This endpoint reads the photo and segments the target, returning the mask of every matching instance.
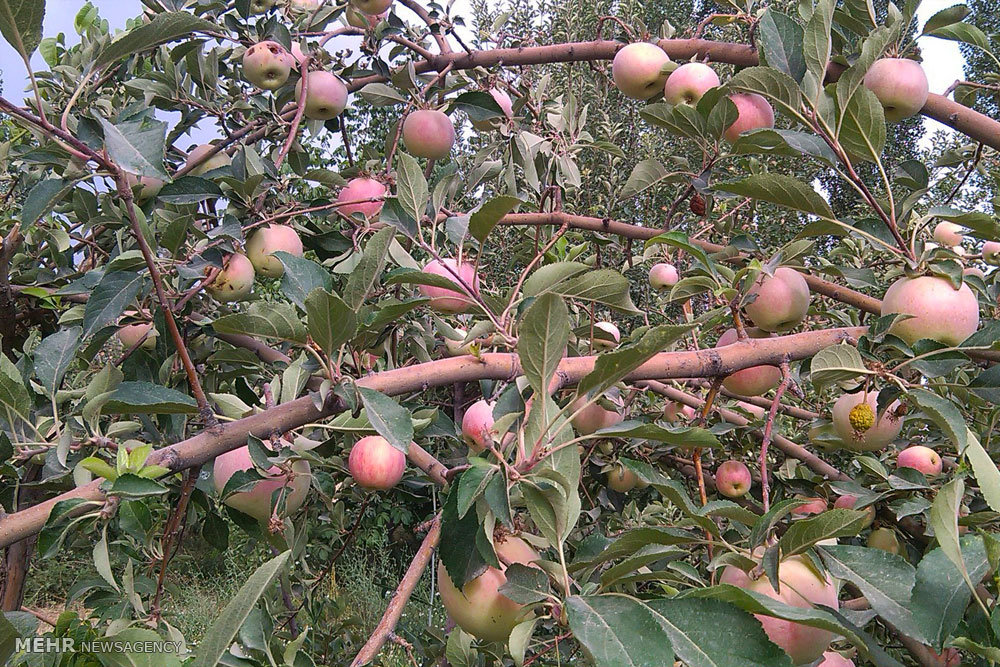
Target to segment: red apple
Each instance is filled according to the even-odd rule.
[[[664,70],[670,61],[669,56],[657,45],[644,42],[637,42],[625,46],[616,53],[612,66],[612,75],[615,85],[625,95],[636,100],[648,100],[663,90],[668,73]]]
[[[360,487],[376,490],[387,490],[396,485],[401,479],[405,470],[406,458],[404,453],[391,445],[382,436],[372,435],[361,438],[351,450],[347,466],[353,479]]]
[[[906,467],[916,469],[922,473],[927,477],[935,477],[941,473],[943,464],[940,456],[932,449],[928,447],[920,445],[913,445],[901,451],[897,456],[897,467],[901,468]]]
[[[738,113],[737,119],[728,127],[724,133],[725,138],[730,142],[735,142],[742,133],[752,130],[763,128],[773,128],[775,119],[772,107],[764,97],[755,93],[737,93],[730,95],[730,99],[736,106]]]
[[[270,40],[257,43],[245,51],[242,62],[244,75],[246,79],[256,86],[266,90],[274,90],[280,88],[287,80],[294,62],[293,56],[279,43]]]
[[[472,404],[466,411],[463,417],[461,427],[463,437],[471,451],[478,453],[488,448],[493,443],[494,431],[493,405],[484,400],[479,400]]]
[[[367,177],[353,178],[340,192],[337,198],[337,202],[355,202],[359,200],[383,197],[387,191],[387,187],[381,182]],[[369,219],[378,215],[382,209],[384,201],[362,202],[337,206],[338,211],[343,214],[349,216],[355,213],[361,213],[364,218]]]
[[[273,493],[287,484],[285,499],[285,514],[291,514],[302,506],[310,486],[310,467],[309,462],[301,459],[291,463],[293,477],[289,482],[286,475],[276,465],[270,468],[266,479],[257,482],[250,491],[235,493],[225,499],[225,504],[264,523],[268,521],[272,514],[271,498]],[[238,471],[251,470],[253,466],[248,447],[245,446],[219,455],[215,460],[213,468],[214,484],[217,492],[221,494],[230,478]]]
[[[762,272],[748,294],[757,297],[745,306],[745,312],[756,327],[769,332],[782,332],[792,329],[804,320],[807,314],[810,302],[810,293],[808,285],[800,272],[787,267],[779,267],[771,277]]]
[[[716,487],[721,494],[730,498],[738,498],[743,496],[750,490],[752,483],[750,470],[743,462],[735,460],[728,460],[718,466],[715,477]]]
[[[403,120],[402,138],[406,148],[413,156],[437,160],[447,158],[456,139],[455,129],[449,117],[443,111],[426,109],[413,111]]]
[[[929,90],[928,80],[920,64],[912,60],[895,58],[884,58],[874,62],[864,77],[864,85],[875,94],[884,109],[886,121],[897,122],[914,115],[919,112],[927,101]]]
[[[319,70],[307,72],[304,76],[308,77],[308,89],[305,104],[304,115],[308,118],[316,120],[330,120],[340,115],[347,106],[348,91],[343,82],[335,75],[327,71]],[[295,99],[298,100],[301,94],[302,80],[300,79],[295,88]]]
[[[460,265],[453,258],[447,258],[442,261],[433,260],[424,266],[423,272],[444,277],[463,288],[461,292],[446,288],[420,284],[419,289],[422,294],[431,299],[429,305],[431,309],[445,313],[462,313],[469,309],[475,302],[466,290],[465,286],[471,287],[473,293],[479,294],[479,281],[473,264],[469,262],[464,262]],[[464,282],[464,286],[456,277],[456,273]]]
[[[282,251],[301,258],[304,253],[303,245],[298,234],[292,227],[285,225],[270,225],[256,230],[247,243],[246,254],[256,272],[266,277],[275,278],[281,277],[284,273],[284,266],[280,260],[271,253]]]
[[[898,401],[893,402],[882,416],[868,429],[858,432],[850,422],[850,414],[852,409],[863,402],[867,403],[873,414],[877,416],[877,392],[857,392],[841,394],[832,409],[832,421],[834,430],[848,450],[859,452],[881,450],[894,440],[900,433],[902,426],[902,420],[894,414],[900,405]]]
[[[705,92],[720,85],[719,77],[712,68],[703,63],[691,62],[680,66],[668,76],[664,89],[664,100],[673,105],[681,104],[696,105]]]
[[[205,286],[205,290],[218,301],[225,302],[239,301],[247,297],[251,292],[255,276],[255,270],[249,259],[243,254],[233,253],[226,258],[223,269],[218,273],[211,283]]]
[[[666,263],[657,263],[649,270],[649,283],[653,288],[658,290],[675,285],[679,280],[679,274],[676,268],[672,264]]]
[[[884,296],[881,311],[883,316],[895,313],[908,314],[914,317],[898,321],[890,328],[890,332],[910,344],[922,338],[929,338],[951,346],[956,346],[977,331],[979,324],[979,305],[975,293],[964,283],[957,291],[948,280],[934,276],[921,276],[914,278],[901,278],[892,284]]]
[[[767,365],[761,365],[740,370],[726,377],[722,385],[732,393],[744,396],[755,396],[762,395],[778,386],[782,376],[779,367]],[[738,342],[738,336],[735,329],[729,329],[717,340],[716,349]],[[748,329],[747,333],[752,338],[764,338],[770,336],[765,332],[755,329]]]

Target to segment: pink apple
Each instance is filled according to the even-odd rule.
[[[360,487],[376,490],[386,490],[396,485],[401,480],[405,470],[406,458],[404,453],[390,444],[382,436],[372,435],[361,438],[351,450],[348,462],[348,468],[353,479]]]
[[[448,157],[456,137],[455,130],[451,120],[443,111],[426,109],[413,111],[403,120],[402,138],[407,151],[417,157],[432,159],[442,159]]]
[[[308,77],[308,89],[305,104],[304,114],[307,118],[317,120],[330,120],[340,115],[347,106],[348,91],[345,85],[335,74],[322,70],[308,72],[303,76]],[[301,94],[302,80],[301,78],[295,87],[295,99],[298,100]]]
[[[657,263],[649,270],[649,283],[653,288],[658,290],[675,285],[679,280],[679,274],[676,268],[672,264],[666,263]]]
[[[601,429],[613,426],[622,422],[624,418],[620,413],[614,410],[608,410],[602,407],[599,402],[595,402],[580,410],[587,401],[585,397],[579,397],[570,407],[568,413],[572,416],[572,425],[579,435],[589,435]]]
[[[1000,241],[988,241],[983,244],[982,252],[983,262],[996,266],[1000,266]]]
[[[246,246],[246,254],[256,272],[266,277],[275,278],[281,277],[284,273],[284,266],[280,259],[272,254],[281,251],[301,258],[304,253],[303,245],[298,234],[292,227],[285,225],[268,225],[253,232]]]
[[[793,499],[798,500],[808,501],[804,504],[799,506],[792,510],[792,517],[802,517],[822,513],[828,509],[828,502],[825,498],[817,497],[811,497],[800,495],[796,495]]]
[[[724,133],[725,138],[730,142],[735,142],[742,133],[752,130],[763,128],[773,128],[775,119],[773,110],[767,99],[755,93],[736,93],[729,96],[730,100],[735,104],[738,114],[737,119],[728,127]]]
[[[219,151],[203,162],[189,171],[190,175],[197,176],[201,176],[216,169],[227,166],[231,164],[231,159],[225,151]],[[204,144],[196,147],[189,152],[185,166],[189,166],[199,161],[210,152],[216,149],[215,145],[210,144]]]
[[[886,120],[890,122],[897,122],[914,115],[919,112],[927,101],[929,90],[928,80],[920,64],[912,60],[895,58],[884,58],[875,62],[865,75],[864,85],[875,94],[884,109]]]
[[[272,41],[262,41],[252,46],[245,51],[242,62],[244,75],[246,79],[259,88],[267,90],[275,90],[281,87],[287,80],[294,62],[293,56],[279,43]]]
[[[612,349],[617,346],[621,338],[620,332],[617,326],[611,322],[603,321],[593,323],[594,333],[592,343],[595,350],[599,351]]]
[[[692,406],[684,405],[671,401],[667,401],[664,407],[663,414],[664,419],[671,423],[676,423],[679,419],[683,421],[692,421],[696,416],[697,412]]]
[[[486,449],[493,443],[494,428],[493,405],[484,400],[479,400],[472,404],[466,411],[463,417],[461,427],[463,437],[471,451],[478,453]]]
[[[919,445],[913,445],[901,451],[897,456],[897,467],[906,467],[916,469],[922,473],[927,477],[935,477],[941,473],[943,465],[941,457],[932,449],[928,447]]]
[[[337,207],[339,212],[350,217],[353,213],[360,213],[365,219],[370,219],[378,215],[383,207],[384,201],[359,202],[360,200],[382,197],[386,194],[388,188],[381,182],[367,177],[353,178],[340,192],[337,198],[337,202],[358,202],[351,204],[344,204]]]
[[[735,394],[745,396],[757,396],[762,395],[778,386],[781,380],[781,372],[778,367],[767,365],[761,365],[740,370],[726,377],[722,384],[726,389]],[[735,329],[729,329],[717,340],[716,349],[738,342],[738,335]],[[771,335],[757,329],[748,329],[747,332],[750,338],[765,338]]]
[[[471,287],[473,293],[478,295],[479,287],[479,280],[473,264],[469,262],[464,262],[460,265],[453,258],[446,258],[441,261],[433,260],[424,266],[422,272],[444,277],[463,288],[462,291],[428,285],[420,285],[419,290],[425,296],[431,299],[429,306],[432,310],[445,313],[462,313],[469,309],[475,302],[465,287]],[[456,274],[461,278],[462,283],[457,279]]]
[[[823,660],[816,667],[855,667],[855,663],[850,659],[844,657],[839,653],[835,651],[827,651],[823,653]]]
[[[615,85],[625,95],[636,100],[648,100],[663,90],[667,76],[665,68],[670,62],[669,56],[657,45],[645,42],[637,42],[625,46],[616,53],[612,66],[612,75]]]
[[[277,465],[270,468],[266,479],[257,482],[250,491],[235,493],[223,500],[227,505],[262,522],[267,522],[272,514],[271,498],[274,492],[285,487],[285,514],[291,514],[302,506],[310,486],[310,466],[308,461],[299,459],[290,464],[293,477],[290,481]],[[213,468],[214,483],[217,493],[221,494],[230,478],[238,471],[245,471],[254,468],[247,446],[218,455],[215,460]]]
[[[810,303],[810,293],[808,285],[800,272],[787,267],[779,267],[771,277],[762,272],[747,296],[756,298],[745,306],[744,310],[755,326],[767,332],[781,332],[791,330],[805,319]]]
[[[914,278],[901,278],[891,285],[884,297],[881,310],[883,316],[895,313],[909,314],[914,317],[898,321],[891,327],[890,332],[910,344],[922,338],[929,338],[951,346],[956,346],[977,331],[979,324],[979,305],[975,293],[964,283],[957,291],[948,280],[934,276],[922,276]]]
[[[135,195],[135,201],[141,204],[156,196],[164,186],[164,182],[158,178],[145,176],[139,177],[129,172],[125,172],[125,177],[128,184],[133,190],[138,186],[141,185],[139,193]]]
[[[934,230],[933,235],[934,240],[939,244],[943,246],[959,246],[962,242],[964,238],[963,232],[965,228],[954,223],[944,221],[937,224]]]
[[[744,496],[751,489],[752,481],[750,470],[743,462],[735,460],[728,460],[718,466],[715,477],[716,487],[721,494],[730,498],[736,498]]]
[[[859,499],[856,495],[846,494],[837,498],[834,504],[834,509],[854,509]],[[865,527],[870,526],[874,520],[876,515],[874,505],[870,505],[865,508],[866,516],[867,514]]]
[[[255,276],[255,270],[249,259],[244,254],[234,253],[226,258],[223,268],[209,284],[205,286],[205,290],[218,301],[225,302],[239,301],[247,297],[251,292]]]
[[[967,277],[971,276],[975,276],[980,279],[985,281],[986,277],[985,273],[977,267],[968,267],[963,270],[963,276]]]
[[[681,104],[696,105],[705,92],[720,85],[719,77],[712,68],[703,63],[691,62],[680,66],[668,76],[664,89],[664,100],[673,105]]]
[[[487,91],[501,109],[507,122],[513,118],[513,103],[508,94],[499,88],[492,88]],[[479,121],[472,121],[472,125],[476,130],[483,131],[489,130],[495,124],[497,119]]]
[[[900,405],[898,401],[893,402],[877,421],[868,430],[858,431],[850,424],[850,413],[854,407],[865,401],[877,417],[877,392],[871,391],[867,393],[860,391],[855,393],[845,393],[838,398],[832,409],[832,422],[834,430],[846,449],[858,452],[881,450],[894,440],[900,433],[902,426],[902,419],[894,414]]]
[[[157,332],[151,323],[147,322],[128,325],[120,327],[116,333],[125,350],[131,349],[137,345],[143,349],[152,350],[156,348],[156,342]]]

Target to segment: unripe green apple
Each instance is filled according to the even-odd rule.
[[[996,266],[1000,266],[1000,241],[988,241],[984,243],[982,250],[983,262]]]
[[[378,490],[386,490],[392,488],[401,480],[405,470],[406,458],[404,453],[390,444],[382,436],[372,435],[361,438],[351,449],[348,462],[349,472],[356,483],[363,488]]]
[[[897,322],[888,331],[912,345],[919,339],[928,338],[955,347],[977,331],[979,324],[979,304],[975,293],[964,282],[957,291],[948,280],[935,276],[922,276],[914,278],[901,278],[891,285],[882,300],[881,316],[897,313],[914,316]]]
[[[371,16],[376,16],[382,14],[387,11],[392,4],[392,0],[350,0],[350,4],[361,12]]]
[[[897,536],[893,530],[882,527],[876,529],[871,532],[867,540],[867,547],[878,549],[897,555],[903,555],[904,552],[901,544]]]
[[[612,66],[612,75],[615,85],[625,95],[636,100],[648,100],[663,90],[668,73],[665,69],[671,61],[668,55],[657,45],[645,42],[637,42],[625,46],[616,53]]]
[[[279,43],[272,41],[262,41],[252,46],[245,51],[242,62],[244,75],[247,80],[259,88],[267,90],[274,90],[281,87],[287,80],[294,62],[293,56]]]
[[[872,64],[864,78],[864,85],[873,92],[883,106],[886,120],[890,122],[897,122],[914,115],[919,112],[927,101],[929,90],[928,80],[924,71],[920,64],[912,60],[896,58],[883,58]]]
[[[808,285],[800,272],[787,267],[779,267],[772,276],[761,273],[748,295],[757,297],[745,306],[746,313],[756,327],[769,332],[781,332],[790,330],[803,321],[807,315],[810,302],[810,293]]]
[[[247,297],[251,292],[255,276],[255,270],[249,259],[244,254],[234,253],[227,257],[223,268],[205,288],[208,293],[217,300],[223,302],[239,301]]]
[[[158,178],[145,176],[139,177],[129,172],[125,172],[125,178],[130,188],[134,189],[141,184],[141,189],[135,197],[135,201],[141,204],[155,197],[160,191],[164,185],[164,182]]]
[[[308,72],[304,76],[308,77],[308,89],[305,104],[304,115],[308,118],[315,120],[330,120],[340,115],[347,106],[348,91],[345,85],[335,74],[322,70]],[[296,85],[295,94],[297,100],[301,96],[302,78]]]
[[[782,376],[779,368],[771,365],[761,365],[740,370],[727,376],[723,381],[723,386],[729,391],[742,396],[761,396],[779,385]],[[738,335],[735,329],[729,329],[717,340],[716,349],[738,342]],[[748,329],[747,332],[750,338],[767,338],[770,334],[757,329]]]
[[[613,466],[607,473],[607,487],[620,493],[627,493],[636,487],[639,481],[638,477],[635,472],[619,463]]]
[[[691,62],[682,65],[672,72],[667,79],[664,88],[664,98],[667,103],[674,105],[682,104],[694,106],[700,101],[705,92],[720,85],[719,77],[712,68],[703,63]]]
[[[213,170],[227,166],[231,164],[231,159],[225,151],[219,151],[203,162],[188,172],[194,176],[201,176]],[[194,164],[200,160],[207,154],[217,148],[211,144],[204,144],[196,147],[189,152],[186,164],[188,166]]]
[[[737,108],[738,118],[728,127],[724,133],[725,138],[730,142],[735,142],[742,133],[761,128],[773,128],[775,119],[773,109],[767,99],[755,93],[736,93],[728,96]]]
[[[270,278],[278,278],[284,274],[284,266],[280,259],[271,253],[282,251],[301,258],[304,253],[302,242],[297,232],[288,225],[267,225],[253,233],[246,245],[246,254],[257,273]]]
[[[294,479],[288,482],[287,477],[276,465],[268,470],[269,477],[256,483],[250,491],[235,493],[224,499],[225,504],[264,523],[271,517],[271,500],[273,492],[287,485],[285,493],[285,514],[291,514],[302,506],[310,486],[310,466],[308,461],[299,459],[290,464]],[[217,492],[221,494],[230,478],[238,471],[251,470],[253,466],[248,447],[245,446],[219,455],[215,460],[213,468],[214,484]]]
[[[256,14],[264,13],[275,5],[275,0],[251,0],[250,5],[250,9],[251,13]]]
[[[402,128],[402,138],[407,151],[417,157],[432,159],[442,159],[448,157],[456,137],[454,127],[448,116],[440,110],[422,109],[411,112],[404,120]]]

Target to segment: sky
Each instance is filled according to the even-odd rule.
[[[942,93],[957,79],[963,79],[962,65],[964,61],[956,42],[924,37],[919,41],[931,92]],[[73,25],[73,19],[86,0],[46,0],[46,10],[44,22],[44,34],[47,38],[64,32],[69,45],[78,41]],[[24,96],[20,93],[27,81],[25,67],[19,56],[6,41],[0,40],[0,70],[3,74],[3,95],[18,103]],[[108,21],[113,30],[123,28],[127,19],[138,15],[141,11],[140,0],[90,0],[99,10],[101,17]],[[958,3],[954,0],[924,0],[918,13],[918,22],[921,27],[926,19],[940,10]],[[37,51],[32,58],[32,68],[43,69],[47,66]],[[932,120],[925,119],[928,129],[932,131],[945,127]]]

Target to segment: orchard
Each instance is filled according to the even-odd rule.
[[[10,665],[334,665],[806,667],[987,665],[1000,663],[1000,121],[992,117],[1000,91],[994,18],[960,5],[918,14],[917,2],[692,3],[688,0],[436,3],[429,0],[146,0],[120,31],[82,0],[71,36],[42,34],[44,15],[65,8],[43,0],[0,0],[0,32],[28,67],[24,88],[6,72],[0,110],[2,224],[0,250],[0,655]],[[968,79],[940,88],[925,44],[952,44],[966,56]],[[27,638],[66,641],[39,654]]]

